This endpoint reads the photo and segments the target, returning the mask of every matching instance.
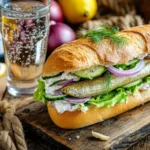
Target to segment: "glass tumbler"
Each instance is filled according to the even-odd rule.
[[[15,96],[20,95],[33,94],[35,89],[37,86],[37,78],[39,78],[42,72],[43,64],[44,64],[47,50],[47,43],[49,30],[50,10],[50,0],[41,1],[33,0],[0,0],[1,29],[5,56],[5,61],[8,67],[7,88],[9,93]]]

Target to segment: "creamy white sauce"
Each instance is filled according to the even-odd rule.
[[[51,86],[49,85],[51,85],[55,82],[61,80],[71,80],[72,79],[74,81],[79,81],[80,79],[80,78],[68,72],[63,73],[61,76],[60,76],[53,78],[49,78],[51,79],[44,80],[45,84],[45,93],[48,94],[54,95],[54,91],[59,89],[63,87],[61,86],[56,85],[58,84]]]
[[[70,111],[71,112],[76,110],[80,110],[85,113],[86,113],[86,112],[88,109],[89,108],[83,105],[85,104],[79,104],[73,105],[64,100],[60,101],[62,100],[58,101],[54,101],[53,104],[57,111],[57,112],[61,114],[65,112],[66,111]],[[78,108],[79,105],[82,105],[81,109]]]
[[[52,86],[51,85],[55,82],[61,80],[68,80],[79,81],[80,79],[80,78],[68,72],[63,73],[61,76],[59,76],[54,78],[46,79],[48,80],[43,80],[45,83],[45,92],[46,94],[55,95],[54,92],[59,89],[63,87],[62,86],[58,86],[58,84],[56,84]],[[66,111],[72,111],[79,110],[78,106],[79,106],[79,104],[77,105],[75,105],[71,104],[64,100],[58,100],[60,101],[56,101],[52,102],[54,106],[58,112],[59,113],[61,114]],[[84,104],[80,104],[80,107],[81,106],[82,106],[80,110],[83,112],[86,112],[88,109],[88,107],[85,107]]]
[[[138,89],[141,90],[146,90],[150,88],[150,84],[146,83],[144,83],[140,85]]]
[[[62,88],[62,86],[58,86],[57,84],[52,86],[49,85],[51,85],[55,82],[59,80],[69,80],[73,79],[73,81],[79,81],[80,79],[80,78],[68,72],[63,73],[61,76],[60,76],[53,78],[49,78],[51,79],[44,80],[45,84],[45,93],[48,94],[54,95],[54,91],[58,89]],[[85,104],[77,104],[75,105],[71,104],[64,100],[58,100],[60,101],[56,101],[52,102],[58,113],[62,114],[63,113],[66,111],[71,111],[71,112],[76,110],[80,110],[85,113],[88,109],[89,108],[83,105]],[[146,90],[150,88],[150,84],[146,83],[141,84],[138,88],[138,90]],[[83,107],[81,107],[79,109],[79,105]],[[120,70],[122,69],[120,68],[119,68]],[[129,95],[131,94],[129,93],[128,93]]]
[[[70,80],[73,79],[73,81],[79,81],[80,79],[80,78],[74,75],[69,72],[64,72],[61,76],[62,79]]]
[[[57,90],[61,88],[62,88],[62,86],[54,85],[49,87],[49,86],[45,84],[45,92],[46,94],[55,95],[54,93],[56,89]]]
[[[89,108],[83,105],[85,104],[80,104],[82,106],[81,109],[78,108],[79,104],[76,105],[73,105],[69,103],[68,102],[63,100],[64,101],[57,101],[53,102],[54,104],[54,106],[58,112],[59,113],[61,114],[65,112],[66,111],[71,111],[80,110],[85,113],[86,113],[86,112],[88,109]],[[150,84],[146,83],[141,84],[138,88],[138,90],[146,90],[150,88]],[[136,93],[135,91],[134,96],[136,96],[137,92]],[[130,91],[128,94],[129,95],[131,95]]]

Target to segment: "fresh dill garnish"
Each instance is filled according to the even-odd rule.
[[[108,71],[106,73],[106,89],[107,91],[110,87],[111,83],[111,78],[112,74]]]
[[[128,40],[126,37],[119,35],[116,34],[119,32],[119,28],[117,27],[112,27],[107,24],[104,24],[102,25],[98,28],[94,30],[85,30],[86,33],[84,33],[86,34],[80,37],[86,38],[88,37],[92,39],[93,41],[93,42],[97,43],[95,42],[99,42],[105,39],[110,39],[110,43],[113,45],[115,45],[119,47],[121,47],[127,44]]]

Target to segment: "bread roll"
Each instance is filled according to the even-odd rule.
[[[91,125],[96,123],[101,122],[105,120],[118,115],[131,109],[147,102],[150,101],[150,88],[149,90],[143,91],[137,91],[136,96],[130,96],[128,97],[128,101],[127,103],[123,103],[117,104],[113,107],[108,108],[106,107],[101,107],[99,108],[95,106],[91,106],[87,112],[85,113],[79,110],[78,110],[71,112],[67,111],[62,114],[59,114],[55,108],[51,106],[51,105],[50,101],[47,105],[49,114],[52,120],[55,124],[61,128],[70,129],[75,129],[80,128]]]
[[[131,60],[135,58],[142,57],[150,53],[150,25],[145,25],[141,26],[138,26],[130,29],[124,30],[116,34],[126,37],[128,39],[128,43],[127,45],[122,47],[118,47],[114,45],[111,44],[109,39],[105,39],[103,42],[93,43],[91,39],[89,38],[82,38],[69,43],[63,45],[56,49],[49,57],[46,62],[44,66],[42,75],[45,76],[56,74],[63,71],[74,71],[83,69],[88,68],[92,66],[99,65],[105,66],[109,65],[122,64],[126,63]]]
[[[109,39],[104,39],[103,42],[93,43],[91,38],[82,38],[69,43],[63,45],[56,49],[49,57],[46,62],[44,66],[42,75],[45,76],[53,75],[65,71],[75,71],[80,70],[94,66],[98,65],[105,66],[119,64],[124,64],[136,58],[142,58],[150,53],[150,25],[144,25],[121,31],[116,35],[128,38],[128,44],[122,47],[117,47],[116,45],[112,45]],[[86,113],[85,113],[80,110],[72,111],[74,112],[67,111],[61,114],[59,114],[55,108],[56,107],[52,107],[50,101],[47,105],[49,114],[54,123],[61,128],[72,129],[80,128],[94,124],[115,116],[127,111],[144,103],[150,101],[150,89],[145,91],[137,91],[136,95],[132,95],[128,96],[128,102],[126,103],[117,104],[111,108],[103,107],[89,106],[89,108]]]

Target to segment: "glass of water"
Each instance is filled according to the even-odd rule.
[[[37,86],[37,78],[39,78],[42,72],[43,64],[44,64],[47,50],[47,43],[49,30],[50,8],[50,0],[41,1],[39,0],[0,0],[0,4],[1,10],[0,9],[1,17],[1,31],[3,40],[3,44],[5,53],[5,61],[8,67],[7,89],[10,94],[15,96],[20,95],[32,94]]]

